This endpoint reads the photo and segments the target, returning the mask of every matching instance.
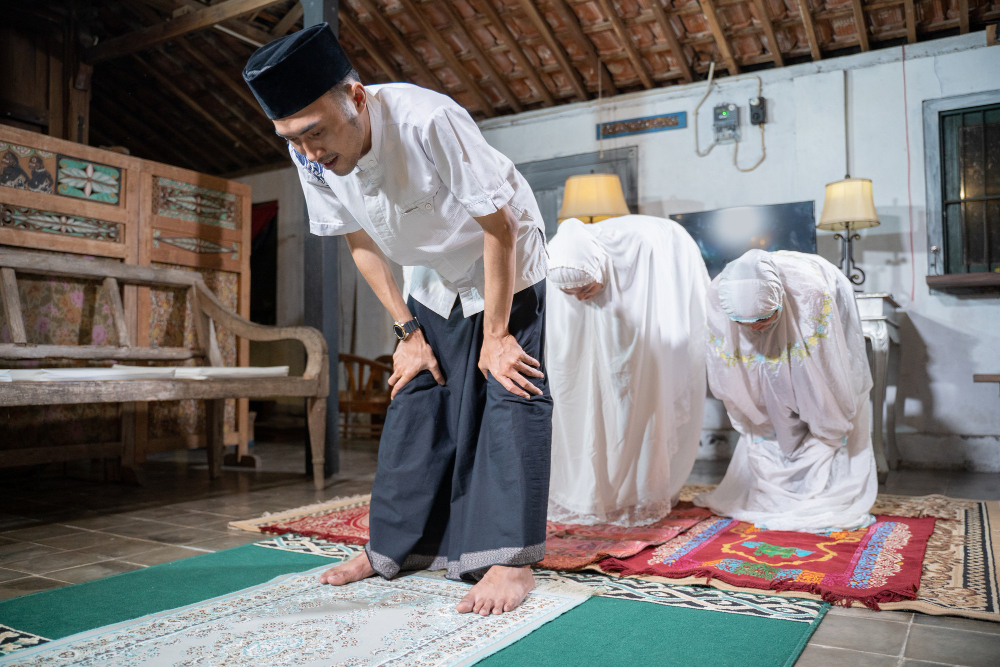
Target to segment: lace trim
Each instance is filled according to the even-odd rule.
[[[580,512],[567,507],[550,498],[548,505],[547,519],[552,522],[585,525],[607,524],[625,527],[643,526],[654,523],[669,514],[677,499],[661,501],[601,512]]]

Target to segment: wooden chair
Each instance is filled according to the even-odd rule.
[[[390,402],[390,394],[388,380],[392,373],[392,366],[359,356],[347,354],[339,354],[339,361],[344,367],[346,378],[346,389],[339,391],[339,411],[343,417],[341,424],[341,436],[345,438],[357,437],[362,438],[378,438],[381,433],[385,416]],[[351,414],[369,414],[371,420],[370,424],[362,424],[352,423]]]

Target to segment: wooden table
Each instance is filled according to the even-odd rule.
[[[897,468],[900,460],[895,438],[896,394],[887,402],[887,386],[890,368],[898,370],[899,366],[900,345],[899,330],[896,309],[900,307],[888,293],[858,293],[856,297],[864,336],[871,346],[869,361],[873,378],[873,387],[871,391],[873,444],[879,482],[884,483],[889,470]],[[886,410],[883,419],[883,406]]]

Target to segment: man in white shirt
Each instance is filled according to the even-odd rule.
[[[399,344],[393,357],[392,400],[381,440],[370,514],[371,540],[362,555],[321,575],[322,582],[339,586],[377,573],[389,579],[401,571],[423,568],[447,569],[448,578],[478,581],[458,606],[458,611],[497,615],[517,607],[534,585],[529,566],[544,557],[552,404],[543,365],[546,255],[540,215],[530,187],[508,159],[489,146],[466,111],[448,97],[406,83],[363,87],[331,30],[324,23],[277,40],[254,53],[243,76],[289,148],[305,193],[312,234],[344,235],[359,270],[394,319]],[[405,299],[392,277],[389,260],[410,268]]]

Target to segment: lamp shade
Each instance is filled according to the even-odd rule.
[[[558,215],[559,222],[569,218],[578,218],[585,222],[596,222],[604,219],[630,214],[629,209],[625,199],[620,179],[616,174],[587,174],[568,177],[566,181],[562,205]]]
[[[822,215],[816,228],[827,231],[842,231],[850,229],[861,229],[880,225],[874,205],[872,183],[871,179],[852,178],[831,183],[826,186],[825,200]]]

